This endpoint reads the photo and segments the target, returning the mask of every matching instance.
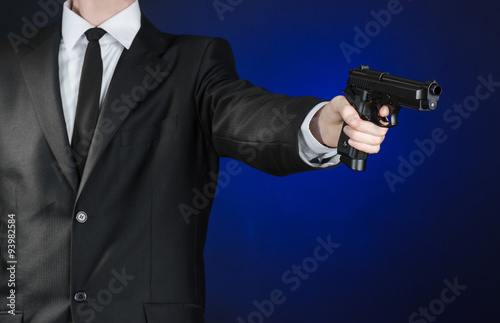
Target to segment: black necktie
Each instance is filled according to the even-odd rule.
[[[102,82],[103,66],[99,41],[107,32],[100,28],[93,28],[88,30],[85,34],[89,42],[85,55],[80,82],[75,121],[74,129],[71,146],[75,157],[80,178],[82,177],[90,146],[96,125],[99,113],[100,95]]]

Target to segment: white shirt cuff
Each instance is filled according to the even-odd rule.
[[[310,166],[324,168],[338,165],[340,162],[340,156],[337,151],[337,148],[333,148],[327,147],[320,143],[312,134],[309,127],[311,121],[314,116],[322,107],[329,102],[322,102],[314,107],[305,118],[298,135],[299,153],[302,159]],[[327,161],[323,162],[326,158]]]

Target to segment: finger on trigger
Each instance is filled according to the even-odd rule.
[[[381,107],[379,111],[379,115],[382,117],[388,117],[386,116],[390,115],[390,110],[388,106],[386,105],[385,105]]]

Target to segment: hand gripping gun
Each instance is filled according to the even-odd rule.
[[[359,68],[349,71],[349,78],[347,82],[347,86],[344,92],[348,101],[357,111],[363,120],[367,120],[381,127],[385,127],[389,128],[397,126],[397,119],[399,111],[402,107],[423,111],[430,111],[436,108],[442,89],[436,81],[432,79],[424,83],[400,77],[390,75],[389,73],[373,70],[366,66],[362,66]],[[338,144],[338,153],[341,155],[340,160],[350,168],[357,171],[364,171],[366,168],[366,161],[369,154],[358,150],[352,147],[348,143],[349,137],[342,131]],[[387,118],[383,118],[379,116],[379,111],[384,104],[390,107],[391,115]],[[342,126],[345,127],[346,123]]]

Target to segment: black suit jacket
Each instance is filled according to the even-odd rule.
[[[84,173],[80,182],[72,158],[62,110],[58,73],[58,53],[61,36],[60,24],[44,29],[17,52],[7,43],[0,44],[0,217],[1,231],[0,322],[100,322],[203,323],[205,294],[203,253],[215,180],[221,156],[233,157],[263,171],[280,176],[312,169],[298,156],[297,135],[305,115],[321,100],[310,97],[293,98],[274,94],[238,78],[230,47],[224,40],[206,37],[180,36],[161,33],[143,16],[142,27],[130,49],[123,51],[101,112]],[[7,298],[11,304],[13,289],[16,316],[8,314]],[[86,222],[80,224],[76,215],[83,211],[87,215]],[[15,229],[15,239],[9,239],[10,230]]]

